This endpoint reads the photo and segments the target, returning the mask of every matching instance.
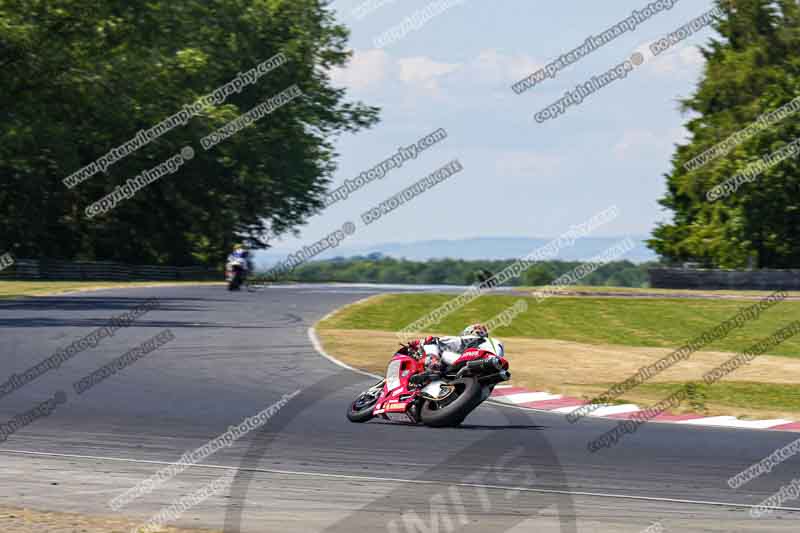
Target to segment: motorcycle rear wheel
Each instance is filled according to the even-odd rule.
[[[452,400],[448,398],[443,402],[437,402],[430,400],[424,402],[420,413],[423,424],[432,427],[454,427],[460,425],[463,421],[481,401],[481,386],[475,377],[465,377],[455,383],[458,396]]]

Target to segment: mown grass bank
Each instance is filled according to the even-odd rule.
[[[749,301],[677,299],[623,299],[580,297],[558,297],[539,302],[528,298],[528,310],[517,316],[509,326],[491,332],[504,341],[511,366],[513,384],[535,390],[543,390],[591,399],[633,374],[642,366],[649,365],[754,303]],[[748,417],[798,419],[800,415],[800,338],[795,336],[710,387],[703,385],[696,387],[697,394],[676,411]],[[453,297],[439,294],[403,294],[377,296],[343,308],[317,325],[318,333],[327,351],[350,365],[381,374],[399,342],[395,333]],[[658,402],[682,384],[689,382],[700,383],[704,374],[793,320],[800,319],[800,302],[784,301],[766,310],[757,318],[732,331],[727,337],[714,342],[622,396],[618,401],[637,403],[644,406]],[[468,323],[488,320],[516,303],[520,296],[490,295],[481,297],[420,334],[456,334]]]
[[[727,300],[595,298],[591,297],[559,297],[547,299],[539,303],[533,298],[528,299],[528,310],[516,317],[508,327],[501,327],[492,333],[498,336],[559,340],[589,344],[609,344],[627,346],[670,348],[674,349],[736,315],[738,311],[756,303],[751,301]],[[455,296],[439,294],[398,294],[381,296],[346,308],[320,324],[320,329],[399,331]],[[743,327],[731,331],[728,336],[705,346],[705,350],[739,351],[748,347],[791,321],[800,319],[800,301],[783,301],[765,311],[756,319],[746,322]],[[487,321],[513,305],[519,297],[506,295],[487,295],[479,298],[433,325],[430,332],[456,334],[467,324]],[[772,349],[769,354],[800,358],[800,335]]]

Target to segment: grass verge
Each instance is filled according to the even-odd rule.
[[[540,305],[531,300],[529,310],[516,318],[510,326],[492,332],[505,342],[514,385],[590,399],[605,391],[612,384],[625,380],[639,369],[667,355],[686,341],[733,315],[749,302],[690,300],[594,300],[590,298],[549,299]],[[699,386],[695,399],[675,412],[695,412],[712,415],[732,415],[745,417],[797,419],[800,414],[800,393],[796,385],[800,380],[800,345],[794,337],[775,349],[773,354],[762,355],[711,387]],[[395,332],[451,297],[427,294],[423,295],[381,295],[343,308],[317,325],[318,333],[328,353],[355,367],[382,374],[398,343]],[[650,381],[629,391],[619,400],[644,406],[657,403],[682,383],[702,381],[703,374],[798,316],[800,303],[783,302],[762,314],[760,318],[731,333],[731,338],[715,343],[659,374]],[[486,320],[513,304],[517,296],[483,296],[425,334],[454,334],[467,323]]]
[[[29,296],[43,296],[54,295],[66,292],[87,291],[106,289],[163,286],[198,285],[218,285],[222,282],[106,282],[88,281],[84,282],[76,281],[0,281],[0,299],[18,298]]]
[[[560,290],[565,294],[591,294],[596,293],[620,295],[661,295],[667,297],[674,295],[701,297],[710,296],[730,296],[765,297],[774,291],[750,290],[710,290],[688,289],[670,289],[627,287],[569,285]],[[553,286],[522,286],[513,288],[525,292],[540,290],[553,289]],[[786,291],[790,297],[800,297],[800,291]]]
[[[540,303],[531,297],[527,311],[517,316],[509,326],[500,328],[492,333],[500,337],[522,337],[569,341],[575,343],[668,348],[674,349],[720,324],[755,302],[720,300],[655,299],[617,299],[582,297],[576,298],[548,298]],[[455,296],[438,294],[392,294],[373,298],[345,308],[320,324],[320,329],[359,329],[397,332]],[[784,301],[763,312],[757,319],[746,322],[743,327],[732,330],[727,336],[706,346],[705,350],[733,352],[743,350],[792,321],[800,319],[800,302]],[[475,300],[431,327],[432,332],[457,333],[470,323],[487,321],[515,303],[520,296],[488,295]],[[800,336],[786,340],[768,353],[790,357],[800,357]]]
[[[706,412],[717,412],[723,406],[730,411],[740,410],[744,412],[759,411],[786,412],[795,414],[800,413],[800,389],[796,385],[771,383],[751,382],[723,382],[710,385],[700,382],[694,384],[693,402],[695,406],[695,411]],[[646,383],[641,386],[641,394],[657,401],[666,398],[686,383]]]

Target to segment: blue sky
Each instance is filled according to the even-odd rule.
[[[686,137],[677,100],[692,93],[704,66],[696,45],[707,42],[714,30],[706,28],[657,57],[648,50],[648,45],[714,7],[711,0],[679,0],[671,10],[662,12],[520,96],[511,91],[510,85],[647,5],[649,0],[564,0],[553,2],[525,0],[461,1],[396,42],[378,50],[373,39],[432,0],[393,0],[358,19],[352,11],[365,0],[337,0],[333,4],[341,22],[351,28],[352,59],[346,68],[331,73],[335,84],[347,87],[350,98],[383,108],[379,126],[338,139],[339,163],[334,186],[363,172],[436,128],[446,128],[449,137],[380,181],[375,181],[312,218],[297,238],[286,238],[275,247],[290,250],[324,237],[348,220],[357,223],[357,232],[346,240],[348,245],[478,237],[554,237],[611,205],[618,205],[620,217],[594,232],[593,236],[648,235],[657,222],[669,218],[656,202],[662,196],[674,146]],[[613,82],[554,120],[538,124],[532,116],[578,85],[622,62],[638,49],[646,61],[626,78]],[[465,170],[367,227],[361,222],[360,214],[457,157]]]

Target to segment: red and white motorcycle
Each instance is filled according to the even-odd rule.
[[[445,374],[426,372],[422,357],[416,357],[411,354],[408,346],[403,346],[392,358],[387,368],[385,378],[359,395],[348,407],[347,418],[353,422],[365,422],[377,416],[390,420],[396,415],[432,427],[450,427],[459,425],[473,410],[490,396],[496,384],[510,379],[509,365],[505,357],[503,343],[487,337],[474,339],[461,354],[443,351],[440,356],[448,363]]]

